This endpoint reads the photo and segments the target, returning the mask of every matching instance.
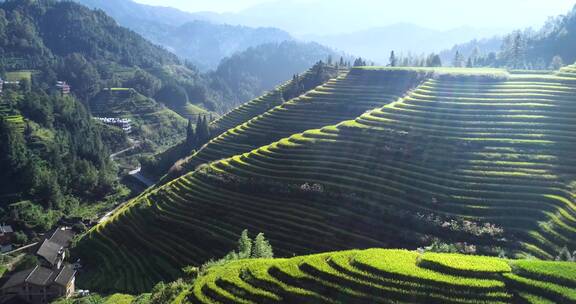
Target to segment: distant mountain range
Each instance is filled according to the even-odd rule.
[[[343,51],[373,60],[380,64],[387,64],[389,59],[390,52],[393,50],[398,54],[408,54],[419,55],[448,49],[459,43],[479,38],[491,37],[494,31],[462,27],[446,31],[441,31],[423,27],[407,23],[400,23],[389,26],[376,28],[350,33],[326,36],[307,36],[306,38]]]
[[[100,9],[112,17],[121,25],[131,29],[153,42],[164,47],[182,58],[191,62],[202,70],[216,69],[221,60],[234,54],[245,50],[253,46],[269,43],[278,43],[289,40],[293,40],[292,36],[286,32],[275,28],[251,27],[221,24],[211,22],[215,15],[210,13],[197,13],[193,14],[181,11],[173,8],[152,6],[137,3],[130,0],[77,0],[88,7]]]
[[[203,12],[189,13],[172,8],[146,5],[127,0],[117,0],[113,2],[108,0],[76,0],[90,7],[101,9],[114,18],[122,25],[132,29],[151,41],[164,47],[183,58],[190,61],[203,70],[215,69],[222,59],[257,45],[299,39],[316,42],[352,55],[361,56],[377,63],[387,64],[390,51],[394,50],[398,53],[419,55],[423,53],[438,52],[451,48],[457,44],[478,39],[493,37],[501,32],[493,29],[477,29],[469,27],[461,27],[444,31],[432,29],[408,23],[398,23],[387,26],[356,30],[354,26],[349,27],[352,31],[347,33],[324,35],[300,35],[295,37],[285,30],[303,33],[307,30],[296,25],[294,19],[310,20],[309,12],[299,9],[299,3],[288,1],[287,3],[277,2],[265,3],[237,13],[223,13]],[[319,33],[329,33],[326,23],[330,18],[316,18]],[[300,12],[289,18],[285,17],[295,10]],[[277,26],[277,28],[260,26]]]

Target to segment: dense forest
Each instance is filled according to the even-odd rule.
[[[47,94],[41,91],[22,92],[6,91],[2,97],[1,105],[16,115],[20,115],[25,118],[25,122],[15,122],[0,114],[0,150],[0,196],[3,200],[0,212],[3,219],[23,224],[27,228],[47,230],[63,216],[72,216],[80,213],[81,205],[101,200],[116,191],[117,183],[116,171],[108,156],[112,147],[122,145],[125,141],[123,134],[93,121],[83,105],[72,97]]]

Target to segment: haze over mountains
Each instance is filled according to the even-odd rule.
[[[537,28],[550,16],[557,15],[571,8],[572,1],[556,0],[554,8],[539,1],[509,1],[502,3],[492,0],[482,3],[472,3],[450,0],[432,1],[408,1],[389,3],[371,0],[360,0],[352,5],[347,1],[303,1],[299,0],[281,1],[268,0],[238,1],[232,5],[230,1],[222,0],[208,3],[146,0],[138,0],[138,2],[170,5],[190,10],[192,18],[218,23],[256,27],[274,27],[287,31],[295,38],[317,42],[356,56],[361,56],[386,65],[391,50],[401,53],[421,54],[431,52],[440,52],[458,44],[477,39],[485,39],[504,35],[517,29],[532,27]],[[513,18],[508,17],[516,12],[520,4],[525,12]],[[489,47],[486,52],[494,51],[494,47]]]
[[[252,28],[244,26],[236,26],[207,22],[201,15],[187,13],[172,8],[143,5],[127,0],[108,1],[104,0],[79,0],[78,2],[93,8],[98,8],[103,10],[123,26],[130,28],[155,43],[163,46],[177,55],[193,63],[201,69],[206,70],[216,68],[222,59],[230,56],[237,52],[244,51],[250,47],[268,43],[277,43],[293,39],[287,32],[274,28]]]
[[[449,49],[456,44],[478,38],[488,38],[493,36],[498,33],[507,33],[503,31],[488,29],[477,29],[469,27],[461,27],[445,31],[432,29],[408,23],[399,23],[392,25],[343,34],[338,34],[322,36],[314,35],[305,35],[305,39],[318,42],[331,47],[374,60],[379,64],[387,64],[389,59],[390,52],[394,50],[398,54],[410,54],[418,55],[435,52],[439,52],[445,49]],[[403,39],[406,37],[410,37],[410,39]]]
[[[468,26],[461,26],[446,30],[439,30],[408,23],[400,23],[366,28],[356,27],[346,21],[346,30],[335,24],[333,18],[313,18],[315,10],[306,10],[297,2],[278,3],[274,2],[261,4],[237,13],[224,13],[204,12],[188,13],[173,8],[153,6],[136,3],[129,0],[108,1],[100,0],[78,0],[87,6],[101,9],[113,17],[122,25],[130,28],[157,44],[192,62],[203,70],[214,69],[222,59],[257,45],[297,39],[305,41],[317,42],[345,53],[364,57],[381,64],[387,64],[390,51],[406,54],[410,53],[419,55],[449,49],[456,44],[479,38],[488,38],[509,32],[508,28],[475,28]],[[315,20],[314,26],[310,22],[311,18]],[[297,23],[293,19],[302,20]],[[411,39],[400,39],[407,37]]]

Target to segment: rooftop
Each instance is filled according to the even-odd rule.
[[[0,233],[12,233],[14,232],[12,227],[9,225],[1,225],[0,228]]]
[[[37,255],[43,258],[47,261],[52,264],[55,264],[57,260],[59,253],[64,247],[58,244],[47,239],[45,239],[39,248],[37,252]]]
[[[6,289],[16,287],[26,283],[44,287],[55,284],[65,287],[73,278],[76,272],[71,265],[65,265],[61,270],[53,270],[43,267],[37,266],[34,268],[15,273],[14,273],[2,287],[2,289]]]
[[[59,228],[54,231],[50,237],[45,239],[37,251],[37,255],[42,257],[48,261],[49,263],[54,264],[57,260],[60,250],[69,246],[74,236],[72,230],[64,228]]]

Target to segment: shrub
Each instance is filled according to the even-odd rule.
[[[15,235],[15,239],[14,240],[16,244],[24,245],[24,244],[28,243],[28,236],[24,233],[20,231],[16,231],[14,235]]]

